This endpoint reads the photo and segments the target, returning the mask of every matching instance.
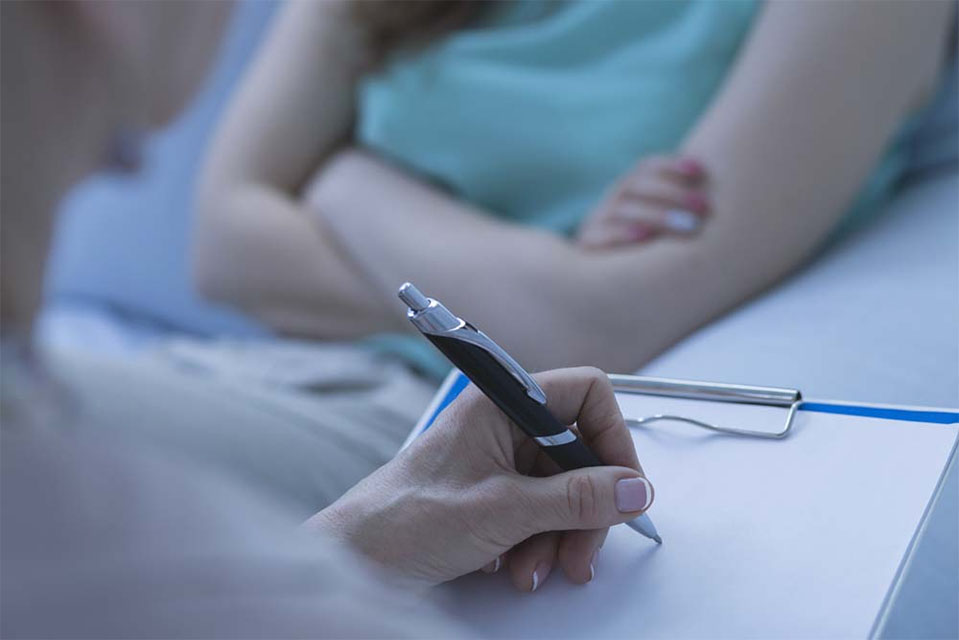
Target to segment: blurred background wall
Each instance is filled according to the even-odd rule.
[[[211,76],[189,109],[170,127],[148,140],[144,171],[131,176],[118,175],[97,177],[85,183],[70,196],[61,217],[48,276],[48,303],[59,313],[102,334],[107,327],[98,321],[103,310],[123,318],[132,336],[172,330],[195,334],[257,335],[265,331],[248,319],[200,300],[189,281],[189,237],[195,184],[204,153],[219,118],[265,31],[279,3],[266,0],[247,0],[237,4],[229,31]]]

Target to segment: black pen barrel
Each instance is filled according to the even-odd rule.
[[[599,466],[604,465],[581,440],[577,438],[576,440],[568,443],[554,446],[544,447],[544,451],[565,471],[588,467]]]
[[[485,349],[456,338],[426,334],[427,338],[522,430],[532,438],[554,436],[567,432],[567,427],[558,421],[547,408],[530,397],[524,387],[498,362]],[[544,451],[564,470],[568,470],[602,464],[580,439],[571,442],[550,446],[543,446]]]

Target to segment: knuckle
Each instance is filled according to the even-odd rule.
[[[585,374],[590,384],[590,391],[598,394],[597,398],[613,398],[615,394],[613,386],[607,374],[598,368],[591,367],[587,367]]]
[[[612,385],[607,374],[603,371],[595,367],[588,367],[588,374],[596,386],[600,388],[612,391]]]
[[[609,385],[608,376],[601,370],[595,367],[589,366],[582,366],[574,369],[573,372],[580,381],[587,384],[591,387]]]
[[[575,475],[567,480],[567,497],[570,514],[580,523],[588,523],[595,522],[600,514],[600,503],[596,486],[592,478],[588,475]]]
[[[521,488],[506,478],[489,478],[478,484],[469,491],[467,500],[469,516],[474,535],[498,546],[509,547],[537,532],[532,501]]]
[[[603,381],[608,379],[606,375],[603,371],[596,367],[590,366],[586,366],[581,368],[585,377],[598,381]]]

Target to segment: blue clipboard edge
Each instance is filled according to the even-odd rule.
[[[827,400],[805,402],[799,407],[799,411],[808,411],[947,425],[959,423],[959,410],[934,408],[926,409],[889,405],[869,405]],[[931,512],[939,502],[946,480],[956,462],[959,451],[959,435],[957,435],[948,459],[933,491],[887,591],[868,635],[869,639],[881,637],[887,623],[892,606],[901,588],[903,578],[913,561],[919,541],[926,530]],[[418,423],[410,433],[400,449],[404,449],[435,422],[436,418],[469,384],[469,379],[455,368],[444,381]]]
[[[900,406],[854,403],[828,400],[803,401],[798,411],[806,411],[858,416],[936,424],[959,424],[959,409],[923,408],[908,407]],[[444,381],[418,423],[410,433],[400,449],[404,449],[434,422],[436,418],[469,384],[469,379],[455,368]]]
[[[400,450],[407,448],[414,440],[434,422],[436,418],[469,384],[469,379],[458,370],[454,368],[440,386],[429,405],[402,445]]]

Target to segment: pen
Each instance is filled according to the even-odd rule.
[[[405,283],[399,289],[398,296],[408,307],[408,317],[415,327],[515,423],[523,431],[530,437],[564,470],[604,465],[587,446],[570,430],[553,416],[546,407],[547,399],[544,392],[531,376],[507,353],[485,334],[452,313],[441,303],[425,296],[411,283]],[[643,535],[661,544],[662,540],[648,515],[644,514],[625,524]]]

